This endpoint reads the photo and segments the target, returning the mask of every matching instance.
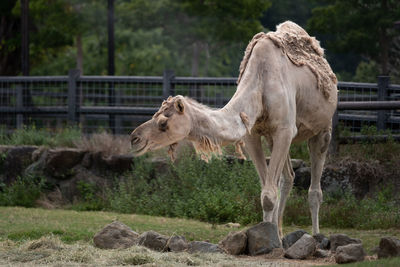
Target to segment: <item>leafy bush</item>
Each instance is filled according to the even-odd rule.
[[[336,194],[324,195],[324,201],[321,206],[319,216],[321,225],[325,227],[347,228],[368,229],[383,229],[400,226],[400,214],[397,206],[392,197],[392,193],[390,188],[386,188],[381,191],[373,198],[366,198],[359,200],[354,197],[350,192],[343,192]],[[284,217],[285,224],[308,225],[311,223],[311,215],[309,209],[307,191],[303,190],[293,190],[292,196],[289,198]]]
[[[89,183],[82,181],[78,181],[77,184],[77,188],[80,194],[81,200],[78,202],[73,204],[70,208],[81,211],[98,210],[102,210],[106,208],[105,206],[106,204],[104,200],[101,195],[102,190],[99,189],[97,185],[93,183]]]
[[[9,135],[4,131],[0,131],[0,144],[13,145],[35,145],[39,146],[42,145],[52,147],[60,146],[63,147],[75,147],[74,142],[81,138],[81,132],[79,128],[73,127],[67,127],[59,130],[53,131],[43,128],[37,129],[35,125],[25,126],[21,129],[17,129]]]
[[[156,215],[192,218],[214,223],[231,222],[240,222],[245,224],[261,220],[261,210],[259,198],[260,188],[257,174],[251,162],[243,162],[213,159],[208,164],[192,156],[184,157],[174,165],[170,165],[167,172],[159,177],[154,177],[154,163],[147,162],[144,158],[136,164],[132,173],[126,176],[124,180],[120,181],[114,189],[109,191],[110,208],[121,212],[138,213]]]
[[[0,206],[16,206],[31,207],[35,206],[35,201],[39,198],[41,193],[45,186],[44,179],[41,177],[26,176],[22,177],[18,177],[14,183],[7,187],[5,184],[0,184]]]

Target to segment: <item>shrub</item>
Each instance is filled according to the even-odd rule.
[[[4,131],[0,131],[0,143],[8,145],[31,145],[55,147],[58,146],[71,147],[75,146],[74,143],[77,140],[81,138],[81,129],[74,127],[68,127],[58,130],[52,131],[48,129],[43,128],[37,129],[35,125],[25,126],[21,129],[17,129],[9,135]]]
[[[41,177],[26,176],[22,177],[18,177],[14,183],[7,187],[5,184],[0,184],[0,206],[16,206],[31,207],[35,206],[35,202],[40,196],[42,191],[45,187],[44,179]]]
[[[261,210],[259,198],[260,188],[257,174],[251,162],[234,161],[230,163],[226,160],[212,159],[208,164],[192,156],[186,156],[174,165],[170,164],[167,173],[155,178],[153,163],[147,162],[143,157],[140,162],[136,163],[132,173],[128,175],[109,192],[110,205],[111,209],[123,212],[139,213],[155,215],[192,218],[214,223],[231,222],[240,222],[245,224],[261,220]]]
[[[360,200],[356,199],[352,193],[348,192],[342,192],[335,194],[325,194],[324,201],[321,206],[319,216],[321,225],[325,227],[346,228],[369,229],[383,229],[400,226],[400,214],[397,206],[392,199],[392,193],[390,188],[384,188],[374,198],[365,198]],[[309,209],[307,191],[294,190],[288,201],[287,207],[285,211],[284,220],[285,224],[308,225],[311,223],[311,215]]]

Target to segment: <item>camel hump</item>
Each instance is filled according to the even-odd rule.
[[[286,21],[278,25],[275,32],[261,33],[256,34],[249,43],[245,51],[244,57],[240,65],[240,70],[237,85],[243,76],[252,52],[258,41],[264,38],[270,39],[277,47],[281,48],[284,53],[293,64],[297,66],[307,66],[315,76],[317,80],[317,89],[330,101],[335,101],[336,98],[332,96],[337,93],[337,79],[324,56],[324,51],[321,47],[319,41],[312,37],[301,27],[295,23],[290,21]]]

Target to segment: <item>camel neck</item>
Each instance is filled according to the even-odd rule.
[[[246,128],[241,119],[239,113],[232,110],[226,108],[218,109],[219,110],[212,109],[202,106],[201,108],[195,107],[191,107],[192,121],[192,129],[189,135],[189,139],[196,140],[203,136],[207,137],[215,143],[218,144],[223,145],[235,142],[241,140],[246,133]]]

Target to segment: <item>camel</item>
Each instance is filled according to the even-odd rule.
[[[139,155],[170,145],[169,153],[172,155],[177,142],[186,139],[192,142],[196,150],[204,156],[220,151],[221,146],[234,143],[239,150],[242,142],[257,170],[262,188],[261,193],[261,201],[263,212],[263,221],[275,223],[282,238],[282,223],[285,204],[293,185],[294,176],[289,153],[290,144],[297,142],[308,141],[311,166],[311,183],[308,193],[308,200],[312,217],[312,234],[320,233],[318,215],[323,196],[320,185],[320,180],[331,136],[331,125],[337,102],[337,80],[324,56],[324,52],[315,38],[308,35],[305,30],[293,22],[287,21],[277,26],[277,30],[273,32],[256,34],[247,46],[244,57],[240,65],[240,72],[235,93],[229,102],[221,109],[213,109],[201,104],[190,98],[179,95],[169,98],[162,103],[161,107],[150,120],[137,127],[130,135],[133,154]],[[264,136],[271,150],[270,160],[268,166],[261,144],[261,136]]]

